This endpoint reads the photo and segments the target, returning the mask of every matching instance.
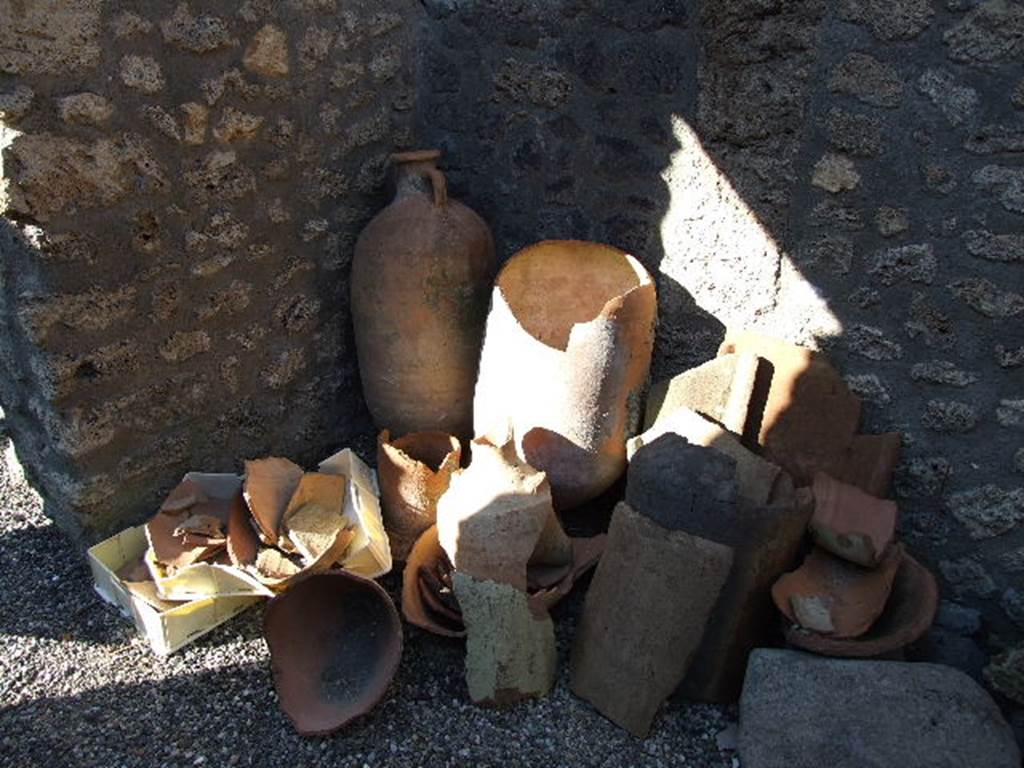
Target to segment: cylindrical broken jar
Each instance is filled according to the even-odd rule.
[[[633,256],[611,246],[581,241],[546,241],[524,249],[511,258],[499,275],[492,295],[474,400],[474,432],[498,444],[512,436],[520,458],[548,475],[556,509],[571,509],[599,495],[620,476],[626,465],[625,439],[635,432],[639,421],[642,391],[648,376],[657,311],[655,287],[651,276]]]

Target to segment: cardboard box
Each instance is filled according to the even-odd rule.
[[[144,525],[127,529],[89,549],[88,556],[94,579],[95,589],[104,600],[118,607],[125,616],[132,618],[139,633],[146,638],[154,652],[160,655],[167,655],[198,638],[258,602],[261,598],[257,596],[208,597],[181,603],[162,601],[153,589],[148,595],[144,589],[131,589],[117,576],[117,572],[126,565],[143,557],[148,545]]]

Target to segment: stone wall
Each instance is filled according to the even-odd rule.
[[[712,357],[727,325],[751,326],[827,351],[865,402],[864,431],[900,431],[906,441],[896,489],[903,513],[903,536],[938,574],[945,598],[985,612],[989,650],[997,650],[1024,630],[1024,239],[1024,5],[1006,0],[882,1],[681,0],[519,2],[430,0],[428,29],[419,64],[419,136],[447,150],[453,190],[491,221],[503,259],[528,242],[550,237],[594,238],[632,249],[658,278],[661,319],[653,375],[663,377]]]
[[[412,42],[419,6],[404,0],[246,0],[242,2],[124,2],[35,0],[0,3],[0,82],[6,219],[0,225],[2,280],[0,284],[0,399],[21,460],[35,478],[59,521],[92,537],[146,515],[155,500],[189,468],[236,471],[242,459],[274,452],[311,463],[370,429],[359,394],[348,315],[347,274],[353,239],[383,202],[387,153],[412,144]]]
[[[2,230],[3,403],[21,455],[60,513],[94,531],[145,514],[154,498],[187,468],[232,469],[239,459],[272,451],[311,462],[329,448],[355,440],[367,453],[371,431],[361,404],[348,325],[346,272],[355,234],[385,199],[384,158],[395,147],[436,145],[446,150],[451,189],[492,223],[501,258],[542,237],[604,240],[633,250],[657,277],[661,313],[653,375],[663,377],[712,357],[726,325],[748,325],[826,350],[865,401],[864,430],[903,432],[906,448],[897,483],[904,538],[939,574],[945,597],[985,613],[990,651],[1024,630],[1024,234],[1024,6],[1017,0],[633,0],[439,0],[141,3],[30,1],[0,5],[0,103],[11,144],[3,156],[10,218]]]

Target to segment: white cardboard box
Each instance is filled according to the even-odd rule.
[[[133,593],[117,575],[117,571],[129,563],[142,557],[148,546],[144,525],[127,529],[89,549],[88,554],[96,591],[108,602],[119,607],[123,614],[132,618],[139,633],[146,638],[154,652],[160,655],[167,655],[200,637],[259,601],[259,596],[208,597],[181,603],[168,603],[160,600],[154,593],[148,601],[139,594]]]

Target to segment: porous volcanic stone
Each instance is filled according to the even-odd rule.
[[[964,765],[990,768],[1018,768],[1021,758],[1013,733],[990,696],[967,675],[951,667],[925,663],[828,659],[786,650],[759,649],[752,653],[740,705],[739,752],[744,768],[927,768],[959,768]]]
[[[571,688],[575,694],[591,702],[603,715],[640,738],[646,736],[661,704],[679,684],[697,648],[714,603],[731,570],[733,555],[731,548],[678,531],[669,531],[620,502],[613,512],[606,549],[588,593],[571,660]]]

